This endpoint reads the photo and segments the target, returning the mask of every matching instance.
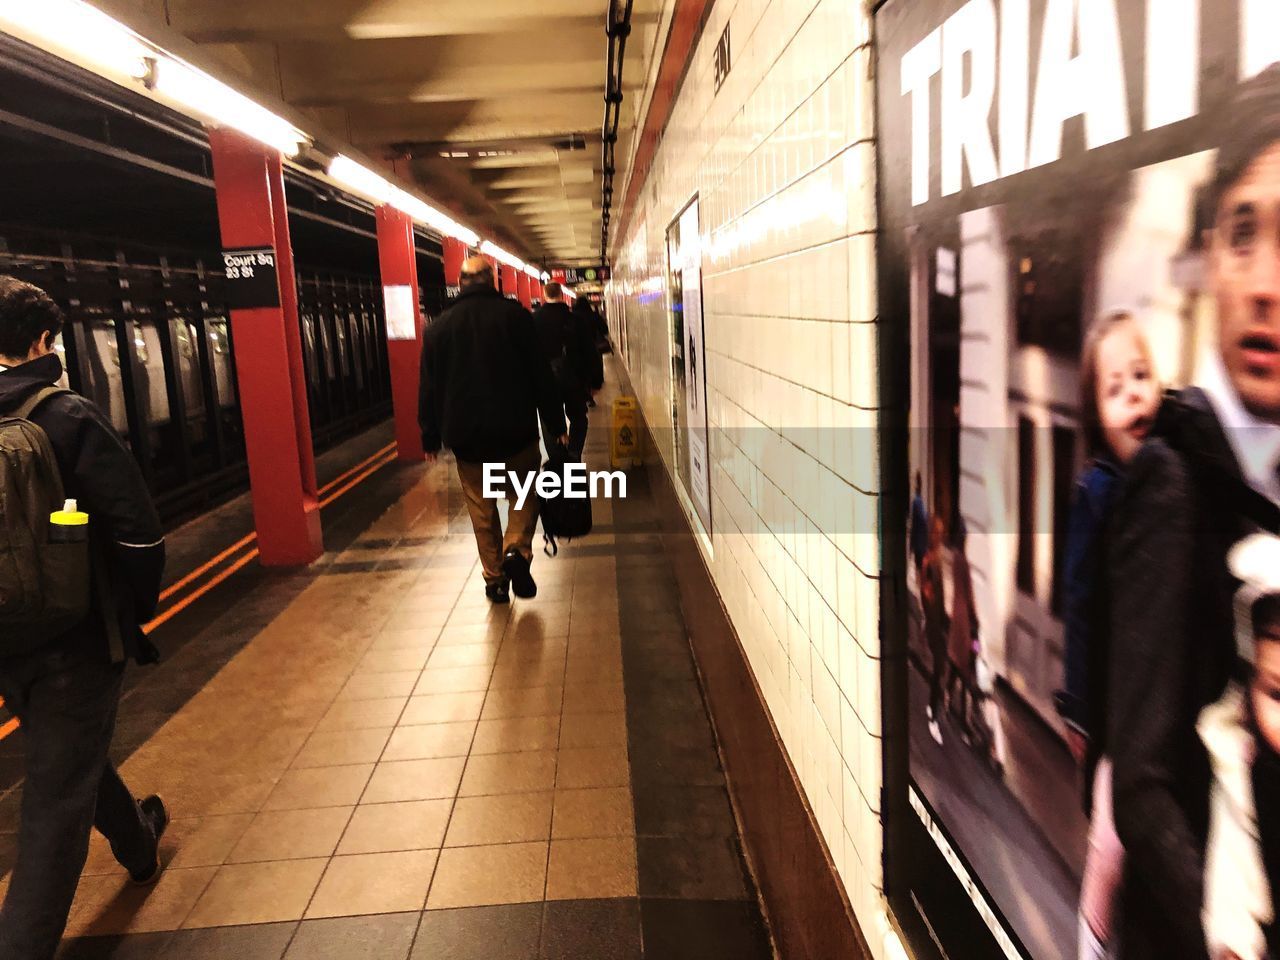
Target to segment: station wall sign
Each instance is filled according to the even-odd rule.
[[[281,303],[280,299],[275,250],[269,246],[249,248],[233,248],[222,251],[226,280],[226,297],[229,309],[253,309],[279,307]]]
[[[601,265],[591,267],[569,268],[564,269],[564,283],[571,285],[582,283],[591,283],[604,282],[610,279],[610,270],[608,266]]]

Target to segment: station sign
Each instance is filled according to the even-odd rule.
[[[281,306],[275,251],[272,247],[228,248],[222,253],[226,280],[226,299],[229,309],[252,309],[277,307]]]
[[[564,284],[575,285],[581,283],[595,283],[608,281],[610,277],[610,270],[608,266],[601,265],[589,267],[569,268],[564,269]]]

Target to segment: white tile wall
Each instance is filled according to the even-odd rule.
[[[900,949],[885,939],[882,879],[879,611],[875,238],[875,154],[869,18],[862,4],[848,0],[718,0],[712,8],[635,212],[615,248],[614,311],[625,308],[630,376],[672,471],[670,337],[664,285],[666,228],[695,193],[700,197],[709,406],[712,422],[713,575],[873,953],[882,958]],[[726,22],[731,23],[732,71],[717,94],[713,84],[713,50]]]

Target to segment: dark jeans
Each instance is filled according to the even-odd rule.
[[[129,871],[144,871],[155,861],[156,839],[138,804],[108,759],[124,669],[74,649],[54,647],[36,654],[0,660],[0,695],[20,720],[26,761],[17,861],[0,915],[0,957],[46,960],[55,956],[87,855],[91,827],[95,827],[109,840],[115,858]]]

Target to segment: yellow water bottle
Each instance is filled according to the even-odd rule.
[[[50,514],[50,541],[54,543],[75,543],[87,541],[89,517],[87,513],[81,512],[75,499],[66,499],[62,509]]]

